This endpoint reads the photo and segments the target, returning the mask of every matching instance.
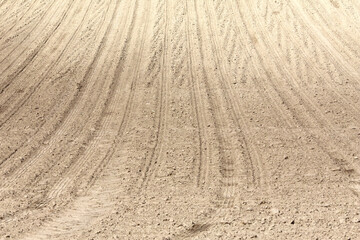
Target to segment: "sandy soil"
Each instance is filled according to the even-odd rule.
[[[268,239],[360,239],[360,2],[355,0],[52,0],[0,0],[0,239]]]

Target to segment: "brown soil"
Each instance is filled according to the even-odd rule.
[[[301,239],[360,239],[360,2],[356,0],[125,0],[0,0],[0,239]]]

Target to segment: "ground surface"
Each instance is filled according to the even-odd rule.
[[[63,0],[0,0],[0,239],[310,239],[360,239],[360,8],[358,0]]]

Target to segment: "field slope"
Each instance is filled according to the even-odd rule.
[[[0,0],[0,239],[314,239],[360,239],[360,2],[355,0],[110,0]]]

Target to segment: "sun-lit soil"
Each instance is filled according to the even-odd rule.
[[[360,0],[83,0],[0,0],[0,239],[255,239],[360,239]]]

